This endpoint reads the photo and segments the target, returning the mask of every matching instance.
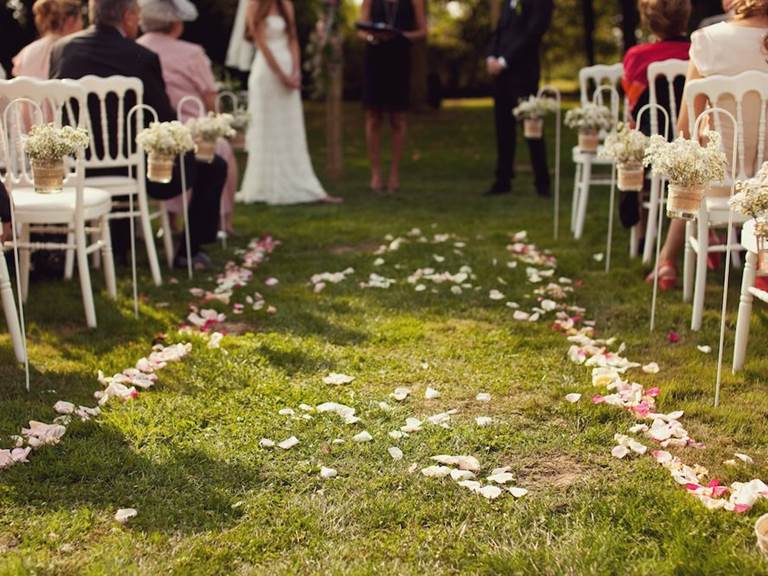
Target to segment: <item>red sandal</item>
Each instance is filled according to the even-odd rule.
[[[674,262],[668,260],[660,261],[658,268],[657,268],[659,280],[659,288],[663,291],[669,291],[674,289],[677,284],[677,268]],[[646,283],[653,284],[654,281],[655,273],[651,272],[646,278]]]

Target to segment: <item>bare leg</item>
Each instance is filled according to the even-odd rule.
[[[662,248],[660,255],[660,261],[675,263],[678,261],[681,251],[684,245],[685,233],[685,223],[683,220],[673,219],[670,224],[666,240]]]
[[[371,171],[371,176],[370,187],[375,191],[380,191],[382,187],[381,166],[381,127],[383,114],[379,111],[372,110],[368,110],[366,114],[366,138]]]
[[[390,172],[388,182],[388,192],[395,192],[399,189],[400,183],[399,167],[402,156],[405,143],[407,128],[406,113],[392,113],[390,116],[390,122],[392,133],[392,154]]]

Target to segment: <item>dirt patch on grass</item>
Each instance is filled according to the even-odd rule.
[[[539,456],[536,460],[524,464],[516,473],[517,477],[526,485],[551,487],[555,489],[564,491],[573,485],[586,478],[587,472],[585,465],[570,456],[562,454],[548,454]]]
[[[328,251],[334,255],[341,255],[355,253],[372,253],[381,245],[381,241],[367,241],[362,243],[352,244],[341,244],[330,247]]]

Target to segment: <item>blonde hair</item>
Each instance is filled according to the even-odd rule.
[[[686,34],[692,9],[691,0],[638,0],[638,8],[642,22],[657,36],[662,39],[669,38]]]
[[[735,0],[732,6],[735,18],[740,20],[758,17],[764,17],[768,16],[768,0]],[[763,39],[763,51],[768,53],[768,34]]]
[[[82,4],[80,0],[36,0],[33,6],[33,11],[36,27],[40,35],[45,35],[49,33],[55,33],[60,32],[68,18],[82,16]]]

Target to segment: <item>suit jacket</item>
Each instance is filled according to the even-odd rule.
[[[525,84],[538,84],[540,73],[540,49],[542,38],[550,26],[554,5],[553,0],[518,0],[518,5],[513,9],[511,0],[502,0],[503,6],[500,19],[492,37],[488,56],[504,58],[507,64],[507,68],[502,75]]]
[[[155,109],[161,122],[176,119],[176,114],[167,95],[160,62],[156,54],[124,36],[120,31],[113,27],[97,27],[93,26],[77,34],[61,39],[54,45],[51,56],[50,77],[57,79],[78,79],[88,75],[103,77],[118,75],[139,78],[143,84],[143,103]],[[93,98],[89,102],[89,111],[91,119],[91,126],[97,147],[97,155],[102,156],[100,111],[97,99]],[[107,113],[109,125],[114,127],[117,114],[117,105],[108,98],[107,103]],[[125,115],[135,103],[126,97]],[[109,143],[112,149],[117,145],[116,140]]]

